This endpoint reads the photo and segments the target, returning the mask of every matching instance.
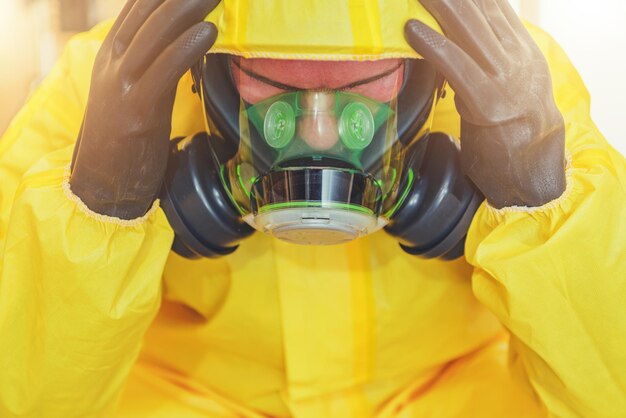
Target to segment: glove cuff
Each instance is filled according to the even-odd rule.
[[[99,213],[89,208],[81,198],[73,192],[70,182],[71,174],[71,164],[68,164],[64,171],[62,186],[63,191],[67,199],[75,203],[78,207],[86,216],[99,222],[113,224],[124,227],[135,227],[148,221],[160,207],[160,201],[156,199],[149,210],[142,216],[132,219],[124,219]]]

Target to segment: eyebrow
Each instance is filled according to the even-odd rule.
[[[238,59],[233,59],[232,61],[238,69],[250,77],[263,83],[282,90],[290,91],[303,90],[301,88],[286,84],[276,81],[241,66]],[[352,82],[335,89],[333,90],[347,90],[371,83],[384,78],[396,72],[404,63],[402,61],[395,66],[376,75],[360,80]]]

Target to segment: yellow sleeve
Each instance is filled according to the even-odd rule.
[[[68,167],[82,118],[92,60],[99,45],[98,37],[92,33],[78,38],[70,44],[57,67],[30,100],[0,141],[0,417],[93,417],[110,416],[128,374],[139,352],[143,335],[158,310],[161,292],[161,277],[173,237],[164,215],[157,205],[145,218],[126,222],[97,215],[91,212],[72,195],[68,185]]]
[[[578,74],[562,50],[544,33],[532,28],[532,33],[549,61],[553,76],[555,97],[566,121],[566,147],[570,157],[567,192],[557,200],[539,208],[508,208],[496,210],[485,205],[480,209],[469,232],[466,250],[468,260],[474,267],[473,286],[476,296],[495,313],[511,333],[511,364],[526,383],[531,385],[553,417],[624,417],[626,409],[626,162],[604,139],[589,116],[589,96]]]

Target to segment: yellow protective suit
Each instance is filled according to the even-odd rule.
[[[158,206],[142,219],[124,222],[90,213],[67,188],[67,168],[81,124],[94,57],[110,25],[106,24],[73,38],[53,71],[0,139],[0,417],[367,417],[626,417],[626,163],[606,142],[589,117],[589,94],[562,50],[541,30],[530,28],[553,70],[555,97],[567,123],[568,189],[561,198],[539,209],[510,208],[498,211],[484,205],[476,216],[468,236],[466,258],[455,262],[427,261],[407,255],[384,232],[338,247],[297,247],[258,234],[243,243],[234,255],[217,260],[187,261],[169,252],[174,234]],[[296,45],[283,44],[281,52],[269,50],[282,29],[298,30],[299,42],[334,32],[339,46],[331,53],[335,60],[412,55],[402,40],[402,23],[410,15],[428,19],[410,0],[332,2],[328,1],[251,2],[231,1],[213,17],[221,28],[236,27],[216,47],[248,55],[320,57],[315,48],[297,56]],[[174,112],[173,136],[186,136],[202,130],[202,109],[187,75],[181,82]],[[459,135],[459,122],[451,93],[437,106],[435,129]],[[314,32],[310,24],[296,25],[286,5],[291,3],[305,16],[324,7],[331,24]],[[265,26],[272,39],[260,39],[252,29]]]

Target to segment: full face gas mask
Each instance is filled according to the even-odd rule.
[[[174,141],[162,194],[162,206],[176,234],[173,251],[188,258],[224,256],[235,250],[239,242],[257,230],[294,244],[325,245],[344,243],[383,229],[397,238],[404,251],[417,255],[453,259],[462,255],[465,236],[472,218],[482,198],[460,173],[456,143],[446,135],[429,133],[435,106],[444,82],[424,60],[405,60],[397,90],[389,101],[382,102],[345,90],[300,90],[286,86],[277,94],[253,102],[254,93],[235,81],[246,72],[237,59],[225,54],[209,54],[193,70],[195,88],[204,103],[208,134]]]

